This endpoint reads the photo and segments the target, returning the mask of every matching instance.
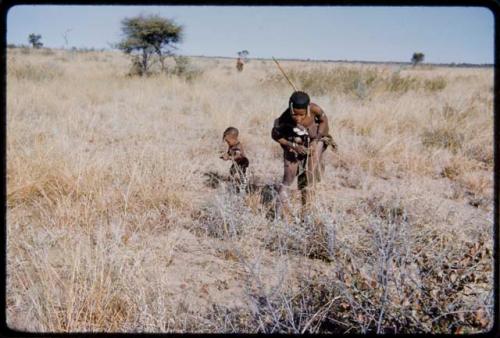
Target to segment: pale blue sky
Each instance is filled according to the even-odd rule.
[[[424,52],[426,62],[437,63],[494,63],[494,16],[487,8],[475,7],[323,7],[312,6],[302,7],[285,6],[279,7],[213,6],[64,6],[38,5],[34,6],[15,6],[9,10],[7,18],[7,43],[28,44],[27,38],[30,33],[41,34],[44,46],[60,48],[65,45],[63,35],[68,29],[68,47],[109,48],[108,43],[117,43],[121,37],[121,19],[141,14],[157,14],[172,19],[185,27],[185,38],[178,52],[185,55],[226,56],[235,57],[237,51],[247,49],[252,57],[271,58],[269,57],[327,60],[410,61],[413,52]]]

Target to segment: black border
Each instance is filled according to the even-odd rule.
[[[251,0],[247,1],[239,0],[211,0],[205,1],[189,0],[185,1],[179,0],[168,1],[154,0],[135,1],[117,0],[98,1],[80,0],[0,0],[0,30],[1,58],[0,71],[2,75],[2,89],[0,98],[2,114],[0,116],[1,131],[3,135],[0,155],[3,160],[1,168],[1,173],[3,188],[1,192],[3,201],[2,206],[3,224],[0,228],[0,236],[3,250],[0,251],[0,256],[3,267],[0,271],[0,337],[75,337],[95,336],[118,337],[135,335],[146,336],[198,336],[206,334],[152,333],[106,333],[102,332],[74,333],[37,333],[17,331],[8,327],[6,321],[6,256],[7,244],[6,229],[7,225],[6,214],[7,210],[6,201],[7,194],[6,181],[6,75],[6,46],[7,18],[8,10],[17,5],[172,5],[227,5],[250,6],[367,6],[377,7],[386,6],[409,7],[479,7],[488,8],[494,16],[494,85],[493,89],[494,99],[494,197],[493,202],[494,240],[493,245],[494,267],[494,322],[492,328],[489,332],[474,334],[475,337],[500,337],[499,288],[499,209],[500,197],[499,186],[500,152],[499,117],[500,97],[500,75],[496,68],[500,55],[499,47],[500,43],[499,29],[500,25],[500,0],[413,0],[376,0],[372,1],[360,0],[332,0],[328,1],[314,0],[309,1]],[[454,337],[458,335],[446,334],[432,334],[432,336],[447,337]],[[360,334],[348,334],[345,336],[367,336]],[[395,334],[391,336],[407,336],[403,334]],[[214,336],[223,334],[210,334]]]

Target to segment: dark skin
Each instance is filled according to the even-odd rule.
[[[243,69],[243,63],[239,57],[237,60],[236,67],[238,71],[242,71]]]
[[[249,162],[244,153],[242,146],[239,141],[237,133],[229,133],[222,138],[227,143],[228,147],[228,151],[220,156],[220,158],[226,161],[230,160],[233,162],[230,170],[230,174],[231,180],[238,184],[246,183],[246,170],[249,164]]]
[[[318,130],[320,137],[328,134],[329,130],[328,124],[328,120],[326,114],[324,114],[322,109],[315,103],[311,103],[309,107],[311,115],[307,116],[307,109],[292,109],[291,116],[294,122],[297,124],[307,128],[313,124],[315,116],[319,117],[319,130]],[[292,149],[299,154],[307,155],[307,148],[299,144],[294,144],[284,138],[279,138],[277,142]]]
[[[231,147],[238,144],[239,142],[237,135],[229,134],[225,136],[223,140],[227,143],[229,147]],[[227,161],[231,159],[230,155],[226,153],[224,153],[220,158]],[[233,160],[237,160],[243,157],[241,154],[234,157]]]
[[[319,180],[322,167],[321,159],[324,148],[324,143],[320,138],[329,134],[328,120],[326,115],[318,105],[311,103],[309,106],[310,115],[307,114],[307,108],[301,109],[291,109],[291,115],[292,119],[296,125],[301,126],[306,128],[311,127],[315,124],[315,116],[319,122],[317,133],[311,141],[308,148],[299,143],[290,141],[284,138],[276,140],[280,144],[301,155],[309,154],[306,171],[307,183],[305,187],[300,187],[302,198],[303,212],[303,216],[306,214],[308,203],[312,198],[313,185]],[[299,162],[290,162],[285,164],[285,170],[282,184],[279,189],[280,201],[288,201],[287,191],[293,182],[299,169]]]

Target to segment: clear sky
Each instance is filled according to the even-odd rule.
[[[12,7],[7,15],[7,43],[28,44],[27,38],[30,33],[41,34],[44,46],[58,48],[65,46],[64,33],[68,40],[67,47],[107,48],[121,39],[121,19],[142,14],[158,14],[184,26],[184,40],[177,53],[185,55],[225,56],[234,57],[239,50],[247,49],[250,57],[271,58],[292,58],[322,60],[409,61],[414,52],[424,52],[426,62],[437,63],[494,63],[494,16],[488,8],[474,7],[327,7],[312,6],[300,7],[189,6],[85,6],[23,5]]]

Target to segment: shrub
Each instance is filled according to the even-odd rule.
[[[425,80],[423,85],[426,90],[431,92],[443,90],[446,86],[447,84],[445,79],[441,76],[438,77],[433,79],[427,79]]]
[[[235,331],[269,333],[345,333],[349,332],[374,333],[459,333],[466,329],[470,332],[485,330],[492,325],[489,313],[493,299],[484,296],[484,291],[491,282],[492,260],[491,243],[486,242],[489,235],[482,235],[475,240],[462,241],[453,234],[435,228],[435,224],[429,225],[413,211],[415,202],[396,197],[371,196],[363,199],[342,219],[342,223],[356,221],[348,226],[356,230],[356,236],[336,239],[334,230],[332,242],[328,249],[332,264],[320,273],[312,269],[301,270],[291,278],[287,271],[287,256],[307,253],[289,249],[291,245],[300,245],[303,240],[302,235],[292,236],[291,228],[284,232],[273,227],[274,231],[281,232],[280,240],[276,242],[275,252],[279,252],[273,267],[275,282],[270,285],[263,285],[259,261],[249,261],[242,255],[237,255],[247,269],[245,276],[246,294],[251,304],[249,308],[224,309],[224,333]],[[356,213],[367,216],[356,220]],[[429,208],[425,203],[419,206]]]
[[[194,80],[201,76],[203,72],[202,70],[194,67],[190,62],[189,58],[184,56],[175,56],[174,58],[175,62],[175,66],[172,72],[173,74],[182,78],[189,82]]]
[[[421,140],[423,145],[428,148],[442,148],[449,149],[452,153],[456,153],[457,151],[461,149],[464,141],[464,136],[460,133],[456,131],[446,127],[437,127],[439,128],[428,129],[424,131],[421,135]]]
[[[398,73],[394,73],[385,83],[385,87],[387,91],[393,92],[404,93],[410,90],[414,90],[418,88],[420,82],[416,78],[408,76],[404,77],[400,76]]]
[[[198,221],[200,229],[204,231],[206,235],[222,239],[236,238],[241,235],[248,215],[249,209],[244,205],[242,196],[238,195],[221,194],[213,201],[205,205],[195,217]],[[225,185],[222,185],[221,190],[227,189]]]
[[[137,56],[133,56],[131,62],[131,66],[128,75],[131,76],[142,76],[144,73],[140,58]]]

